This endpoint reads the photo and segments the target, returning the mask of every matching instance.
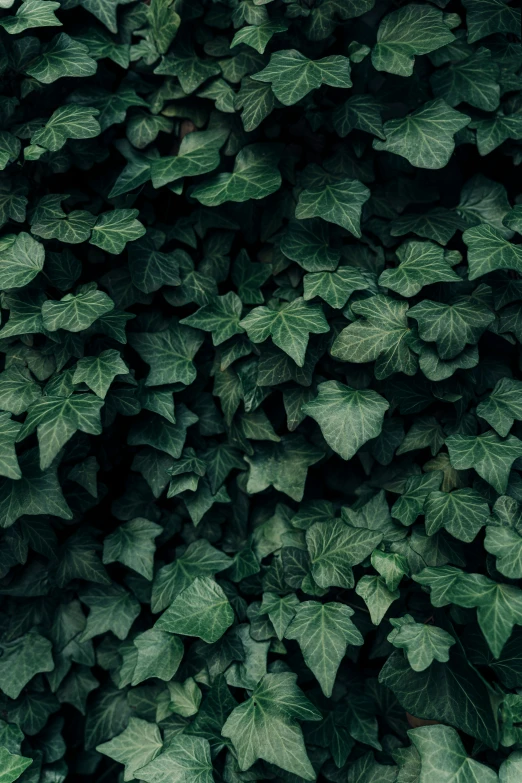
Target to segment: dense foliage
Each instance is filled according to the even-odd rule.
[[[375,0],[0,0],[1,121],[0,142],[0,285],[2,296],[0,403],[0,782],[249,783],[253,781],[363,783],[520,783],[522,775],[522,540],[522,186],[522,55],[518,4],[495,0],[436,0],[432,3]]]

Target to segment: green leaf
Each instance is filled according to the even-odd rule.
[[[491,430],[481,435],[451,435],[446,442],[449,453],[451,465],[458,470],[464,470],[472,468],[501,494],[505,493],[509,479],[509,475],[513,462],[522,455],[522,442],[517,438],[511,435],[503,440]]]
[[[26,411],[32,403],[39,399],[42,393],[40,386],[36,383],[28,370],[15,365],[6,370],[0,374],[0,409],[18,415]]]
[[[466,224],[463,218],[455,211],[440,207],[436,207],[423,214],[413,213],[405,213],[392,221],[390,232],[392,236],[401,236],[410,232],[435,241],[445,246],[458,230],[463,229]]]
[[[223,296],[214,298],[210,303],[200,308],[193,314],[183,319],[180,323],[206,331],[211,331],[213,344],[217,346],[229,339],[236,334],[241,334],[244,330],[240,323],[241,314],[243,309],[241,300],[238,295],[233,292],[229,292]]]
[[[285,303],[277,310],[265,306],[254,308],[239,324],[247,331],[249,339],[256,343],[264,342],[270,335],[274,344],[290,356],[299,367],[303,367],[310,334],[321,334],[329,331],[329,327],[321,307],[317,305],[309,305],[301,297],[289,303]]]
[[[319,425],[327,444],[345,460],[351,459],[367,441],[378,436],[382,429],[384,414],[389,407],[389,403],[373,390],[357,390],[336,381],[329,381],[318,385],[318,397],[302,406],[302,412],[312,417]]]
[[[268,614],[270,621],[272,624],[279,640],[283,639],[286,631],[295,616],[297,607],[299,607],[299,600],[295,594],[290,594],[282,597],[273,592],[264,592],[260,610],[260,614]]]
[[[288,671],[265,675],[248,700],[234,709],[222,728],[222,734],[230,739],[237,754],[240,770],[248,770],[257,759],[262,759],[306,780],[315,780],[316,775],[307,755],[302,733],[297,720],[314,721],[322,719],[320,713],[304,696],[295,683],[296,676]]]
[[[410,240],[399,247],[396,253],[400,263],[397,268],[385,270],[379,277],[378,284],[406,297],[411,297],[419,293],[423,286],[441,282],[459,282],[460,278],[452,269],[445,257],[443,249],[431,242],[423,242]]]
[[[96,356],[83,358],[77,362],[73,377],[73,383],[85,383],[98,396],[104,399],[115,377],[119,375],[126,375],[128,372],[128,367],[122,359],[120,352],[113,349],[109,349]]]
[[[0,686],[3,692],[11,699],[16,699],[25,687],[37,673],[53,671],[54,665],[52,654],[52,644],[46,638],[34,632],[24,634],[14,641],[1,644],[2,654],[0,668]]]
[[[0,287],[4,289],[19,288],[25,286],[32,281],[43,268],[44,264],[45,252],[43,245],[24,232],[18,234],[4,235],[0,241]]]
[[[473,43],[496,32],[512,33],[519,34],[521,20],[520,11],[502,0],[464,0],[463,4],[467,10],[466,19],[468,27],[468,42]]]
[[[424,506],[426,532],[432,536],[442,528],[446,529],[452,536],[467,543],[473,541],[480,530],[486,523],[489,517],[489,507],[480,494],[471,488],[464,488],[448,492],[434,491],[427,496]]]
[[[235,159],[233,173],[222,173],[204,183],[197,185],[191,192],[191,196],[205,206],[217,206],[226,202],[243,202],[252,199],[262,199],[277,191],[281,185],[281,175],[277,167],[278,153],[265,144],[254,144],[241,149]]]
[[[124,781],[134,780],[137,772],[155,758],[160,752],[163,746],[160,732],[158,726],[141,719],[132,717],[127,728],[120,734],[108,742],[98,745],[96,750],[112,759],[125,765]]]
[[[489,49],[481,48],[474,53],[464,59],[434,73],[431,79],[431,83],[435,96],[443,98],[452,107],[464,102],[479,109],[486,111],[493,111],[498,107],[500,98],[499,71],[498,65],[494,62]]]
[[[468,247],[469,278],[473,280],[492,271],[503,269],[509,269],[522,273],[522,251],[519,245],[512,244],[505,238],[499,230],[490,225],[484,224],[466,230],[463,235],[463,240]]]
[[[5,478],[0,480],[0,527],[9,527],[23,515],[31,515],[50,514],[65,519],[72,519],[72,513],[63,496],[56,473],[56,467],[44,471],[40,470],[37,450],[30,450],[19,457],[19,463],[22,474],[22,479],[13,480]]]
[[[284,255],[291,260],[296,262],[305,270],[311,272],[326,270],[330,271],[336,268],[340,258],[340,251],[329,246],[329,234],[328,227],[325,222],[319,219],[310,220],[292,220],[282,236],[280,248]]]
[[[355,129],[369,133],[383,139],[385,138],[383,127],[379,102],[372,95],[354,95],[336,109],[332,115],[334,130],[343,138],[347,136],[351,131]]]
[[[391,604],[401,596],[398,590],[392,591],[387,587],[386,582],[381,576],[363,576],[356,585],[355,591],[364,601],[369,611],[371,620],[374,625],[379,625]]]
[[[497,558],[496,563],[497,570],[504,576],[511,579],[520,579],[522,574],[522,537],[519,533],[519,528],[513,529],[509,527],[488,525],[486,529],[486,534],[484,544],[485,550]]]
[[[0,413],[0,475],[15,480],[22,477],[15,449],[15,444],[22,425],[17,422],[12,420],[10,413]]]
[[[168,328],[162,331],[143,333],[132,333],[129,340],[130,344],[150,367],[150,371],[145,382],[147,386],[156,386],[174,383],[182,383],[189,386],[195,379],[197,374],[193,360],[203,342],[204,337],[192,328],[172,322]]]
[[[297,608],[296,614],[285,634],[285,638],[297,640],[299,644],[306,664],[317,678],[326,697],[331,696],[338,668],[346,652],[348,644],[357,645],[363,644],[363,638],[351,619],[354,610],[340,603],[328,603],[324,604],[314,601],[306,601]]]
[[[135,518],[121,525],[112,533],[105,538],[103,552],[103,564],[109,564],[115,562],[120,562],[142,575],[145,579],[152,580],[154,555],[156,548],[154,541],[162,532],[162,527],[144,518]]]
[[[518,140],[522,138],[522,117],[515,115],[509,115],[505,116],[499,111],[494,117],[482,120],[476,120],[472,123],[472,127],[476,128],[477,147],[480,155],[487,155],[498,147],[508,139]]]
[[[100,125],[95,118],[100,112],[96,109],[72,104],[58,108],[51,116],[44,126],[31,136],[31,143],[39,145],[53,152],[61,149],[68,139],[86,139],[98,136],[101,132]],[[46,3],[49,0],[41,0]]]
[[[255,81],[269,82],[276,97],[284,106],[289,106],[298,102],[311,91],[317,89],[323,84],[335,87],[348,88],[352,86],[350,75],[350,58],[338,55],[334,55],[315,60],[311,60],[295,49],[289,49],[272,54],[268,66],[252,76]]]
[[[421,769],[418,783],[426,783],[435,777],[448,783],[474,783],[479,780],[483,783],[494,783],[497,779],[496,773],[489,767],[473,759],[469,758],[457,732],[451,727],[440,725],[417,728],[408,732],[409,737],[420,755]]]
[[[436,342],[438,354],[442,360],[449,360],[454,358],[469,344],[476,344],[485,330],[494,320],[494,315],[488,307],[477,297],[460,297],[450,304],[432,301],[427,299],[416,305],[408,311],[408,316],[416,320],[418,324],[420,337],[426,342]]]
[[[313,173],[307,178],[305,188],[300,192],[295,214],[296,218],[303,219],[318,217],[342,227],[357,237],[361,237],[360,224],[362,206],[370,197],[370,190],[359,181],[354,179],[335,179],[315,166]]]
[[[63,77],[86,77],[91,76],[97,71],[97,62],[90,57],[88,47],[76,41],[65,33],[60,33],[47,44],[43,46],[41,52],[25,66],[25,73],[45,85],[52,83]]]
[[[11,753],[6,747],[0,747],[0,763],[1,767],[0,780],[1,783],[13,783],[20,778],[24,771],[33,763],[33,759],[15,753]]]
[[[187,176],[197,176],[212,171],[220,165],[220,156],[219,151],[226,140],[227,134],[224,130],[206,130],[187,134],[181,142],[178,154],[174,156],[157,158],[151,161],[150,168],[153,186],[157,188]]]
[[[353,292],[373,288],[375,284],[374,278],[371,273],[345,266],[341,266],[334,272],[323,271],[308,274],[303,278],[304,290],[303,298],[308,301],[318,296],[328,303],[332,308],[339,309],[344,307]]]
[[[375,150],[387,151],[406,158],[413,166],[424,169],[440,169],[447,165],[455,147],[454,135],[469,124],[470,117],[454,110],[442,99],[438,98],[425,104],[411,114],[401,119],[389,120],[384,126],[385,141],[374,140],[373,145]]]
[[[220,639],[234,621],[234,613],[223,590],[214,580],[207,576],[202,576],[197,578],[177,596],[154,626],[157,629],[179,634],[199,637],[208,643],[212,643]]]
[[[363,363],[375,360],[375,377],[380,380],[396,372],[402,372],[408,375],[414,375],[417,368],[417,360],[411,348],[413,339],[407,318],[408,306],[407,302],[397,301],[383,295],[377,295],[367,299],[355,302],[352,306],[353,312],[364,317],[345,327],[334,341],[331,351],[333,357],[345,362]]]
[[[117,13],[118,5],[125,5],[133,0],[81,0],[81,5],[98,19],[113,33],[117,33],[118,29],[117,24]]]
[[[18,8],[14,16],[3,17],[0,21],[0,25],[10,34],[18,34],[32,28],[44,27],[61,26],[62,23],[58,20],[54,13],[60,7],[60,3],[49,0],[24,0]]]
[[[146,228],[135,218],[139,214],[138,210],[128,209],[116,209],[111,212],[103,213],[97,220],[92,230],[90,243],[112,254],[118,254],[122,253],[127,243],[140,238],[146,233]]]
[[[139,602],[125,589],[116,584],[106,585],[93,585],[92,585],[80,593],[80,599],[90,610],[86,625],[78,640],[84,642],[108,631],[112,632],[118,639],[122,640],[126,638],[134,621],[140,613],[141,609]]]
[[[162,753],[135,773],[139,780],[143,780],[149,783],[202,783],[213,783],[212,764],[209,741],[203,738],[182,734],[171,737]]]
[[[197,577],[212,576],[231,566],[231,560],[226,554],[215,548],[205,539],[199,539],[190,544],[182,555],[178,557],[172,562],[160,568],[155,577],[153,585],[151,607],[153,612],[161,611],[171,604],[176,597],[191,584]]]
[[[94,435],[99,435],[102,431],[100,412],[104,402],[94,395],[88,394],[78,394],[68,397],[62,397],[49,395],[41,398],[29,407],[26,419],[18,436],[20,442],[36,429],[38,437],[40,456],[40,467],[43,471],[50,466],[60,450],[74,434],[77,430]]]
[[[379,71],[383,71],[405,77],[412,75],[415,62],[415,55],[426,54],[450,43],[456,39],[444,19],[443,12],[432,7],[414,4],[409,4],[385,16],[377,31],[377,42],[372,51],[372,64]]]
[[[134,645],[138,651],[136,664],[131,685],[137,685],[150,678],[157,678],[168,682],[174,677],[183,657],[184,649],[182,642],[178,637],[163,631],[152,628],[135,636]]]
[[[515,420],[522,420],[522,382],[509,378],[501,378],[496,384],[491,394],[477,406],[477,414],[487,422],[502,437],[506,437],[509,433]]]
[[[246,490],[250,494],[255,494],[264,490],[270,486],[299,502],[303,496],[308,468],[323,458],[324,452],[308,442],[300,435],[289,435],[281,438],[280,442],[256,444],[253,456],[244,456],[249,468]]]
[[[388,635],[387,639],[393,646],[404,650],[410,665],[414,671],[421,672],[428,668],[435,660],[445,664],[449,659],[449,648],[457,642],[450,634],[442,629],[427,623],[417,623],[409,614],[404,617],[390,620],[394,630]]]
[[[235,103],[236,110],[242,110],[241,117],[244,129],[247,132],[254,131],[272,111],[277,102],[269,84],[259,83],[248,77],[242,80],[241,87],[236,96]]]
[[[44,328],[51,332],[63,329],[69,332],[79,332],[88,328],[99,318],[114,309],[114,302],[106,293],[87,286],[76,295],[67,294],[59,301],[48,300],[44,302],[41,309]]]
[[[141,291],[147,294],[155,292],[165,285],[176,286],[180,284],[181,280],[179,274],[180,262],[183,258],[181,250],[165,253],[156,248],[153,238],[147,235],[131,244],[128,249],[129,263],[129,269],[133,284]]]
[[[246,26],[236,32],[230,46],[232,48],[240,44],[244,44],[253,48],[262,55],[268,43],[274,35],[280,32],[284,32],[288,29],[287,25],[281,22],[271,21],[267,21],[257,25],[255,24]]]
[[[161,54],[165,54],[176,35],[181,22],[181,18],[175,9],[173,0],[153,0],[148,8],[147,16],[157,50]]]
[[[332,521],[315,523],[306,532],[306,543],[310,557],[312,574],[316,583],[323,588],[335,586],[347,589],[353,587],[354,581],[352,571],[352,567],[362,562],[382,540],[383,536],[382,531],[353,527],[337,519]]]

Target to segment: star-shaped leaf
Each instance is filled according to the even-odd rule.
[[[511,435],[504,440],[491,430],[481,435],[452,435],[446,441],[452,466],[458,470],[475,469],[478,474],[502,495],[506,490],[512,465],[515,460],[522,455],[522,441]]]
[[[370,197],[370,190],[358,180],[333,177],[315,166],[307,178],[305,188],[300,192],[295,214],[296,218],[303,219],[318,217],[342,227],[357,237],[361,237],[360,221],[362,206]]]
[[[78,294],[67,294],[59,301],[48,300],[44,302],[41,309],[44,328],[53,333],[61,329],[76,333],[86,329],[102,316],[114,310],[114,301],[105,293],[89,286],[85,286]]]
[[[480,494],[475,490],[466,487],[449,492],[433,491],[426,498],[424,508],[426,531],[431,537],[443,527],[456,538],[467,543],[471,542],[486,523],[489,517],[489,507]]]
[[[428,342],[436,342],[438,354],[442,360],[449,360],[454,358],[469,344],[476,344],[484,331],[494,320],[494,315],[488,307],[477,297],[464,297],[456,299],[453,304],[446,304],[425,299],[408,311],[408,316],[416,320],[418,324],[420,338]]]
[[[219,640],[234,621],[234,612],[222,588],[211,578],[207,576],[199,576],[175,598],[166,611],[155,624],[156,629],[178,634],[198,637],[211,644]]]
[[[379,277],[379,285],[390,289],[406,297],[415,296],[424,286],[439,282],[459,282],[461,278],[454,272],[446,259],[442,248],[431,242],[423,242],[411,240],[400,246],[396,252],[400,262],[398,267],[394,269],[386,269]]]
[[[154,759],[161,751],[163,744],[158,726],[141,719],[132,717],[127,728],[121,733],[108,742],[98,745],[96,750],[114,760],[119,762],[125,766],[123,781],[131,781],[135,779],[137,771]]]
[[[445,664],[449,659],[449,648],[457,642],[450,634],[442,629],[428,623],[417,623],[410,614],[398,619],[389,619],[394,628],[387,638],[392,645],[405,651],[409,663],[414,671],[423,671],[429,667],[435,659]]]
[[[242,202],[252,199],[262,199],[278,190],[281,184],[281,175],[277,167],[279,155],[276,150],[265,144],[254,144],[241,149],[235,159],[233,173],[222,173],[204,183],[197,185],[191,192],[191,196],[205,206],[217,206],[228,201],[237,202]]]
[[[243,307],[240,297],[232,291],[222,296],[216,297],[208,304],[200,308],[193,314],[183,319],[180,323],[206,331],[211,331],[213,344],[217,346],[229,339],[234,335],[242,333],[244,329],[239,323]]]
[[[254,494],[260,492],[271,486],[297,501],[302,500],[308,468],[316,463],[324,456],[324,452],[308,442],[300,435],[289,435],[281,438],[280,442],[262,442],[255,445],[253,456],[244,456],[250,467],[247,482],[247,493]]]
[[[175,383],[191,384],[195,379],[197,374],[193,361],[194,357],[203,343],[203,335],[187,326],[181,326],[173,321],[168,328],[158,332],[134,333],[129,336],[129,342],[142,358],[151,368],[146,380],[146,386],[154,386]]]
[[[187,176],[195,176],[210,172],[220,165],[220,156],[219,151],[226,139],[227,135],[226,131],[220,130],[206,130],[187,134],[181,142],[178,154],[175,156],[163,157],[152,160],[150,168],[153,186],[157,188]]]
[[[0,239],[0,287],[4,289],[19,288],[25,286],[32,281],[44,267],[45,251],[43,245],[25,232],[5,235]]]
[[[41,52],[28,62],[25,66],[25,73],[43,84],[50,84],[63,77],[86,77],[91,76],[97,71],[97,62],[90,57],[88,47],[76,41],[65,33],[60,33],[42,47]]]

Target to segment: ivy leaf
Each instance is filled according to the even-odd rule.
[[[477,414],[487,422],[502,437],[506,437],[510,432],[515,420],[522,420],[522,382],[509,378],[501,378],[496,384],[491,394],[477,406]]]
[[[0,25],[10,34],[18,34],[32,28],[43,27],[61,26],[62,23],[58,20],[54,13],[60,7],[60,3],[54,2],[51,0],[24,0],[18,8],[14,16],[7,16],[0,20]]]
[[[499,230],[488,224],[484,224],[466,230],[463,234],[463,240],[468,247],[469,278],[472,280],[490,272],[501,269],[509,269],[522,273],[522,251],[519,245],[512,244],[505,238]]]
[[[453,270],[445,258],[443,249],[431,242],[423,242],[410,240],[399,247],[396,253],[400,263],[396,269],[386,269],[379,277],[379,285],[390,289],[406,297],[415,296],[424,286],[439,282],[459,282],[460,278]]]
[[[136,664],[131,685],[135,686],[150,678],[157,678],[168,682],[174,677],[183,657],[184,649],[182,642],[178,637],[163,631],[152,628],[139,634],[134,640],[134,645],[138,651]]]
[[[133,284],[141,291],[147,294],[155,292],[165,285],[176,286],[180,284],[179,268],[182,258],[179,251],[164,253],[159,250],[150,236],[146,235],[140,239],[134,241],[128,249],[129,263],[129,269]]]
[[[0,669],[0,684],[3,692],[11,699],[17,699],[24,688],[37,673],[44,672],[50,672],[54,667],[54,662],[52,656],[52,644],[46,638],[35,632],[25,634],[12,642],[6,642],[1,645],[2,653]]]
[[[99,318],[114,309],[114,302],[108,295],[101,291],[86,286],[84,290],[80,291],[77,295],[67,294],[59,301],[46,300],[43,304],[41,310],[44,328],[53,333],[61,329],[75,333],[85,330]]]
[[[494,315],[486,305],[482,303],[478,297],[464,297],[456,299],[451,305],[426,299],[408,310],[408,316],[416,320],[419,327],[419,334],[423,341],[436,342],[438,353],[441,359],[448,360],[453,359],[465,348],[466,344],[476,344],[484,331],[494,320]]]
[[[321,719],[320,713],[304,696],[295,683],[297,676],[289,672],[266,674],[257,686],[248,700],[234,709],[223,726],[222,734],[231,740],[237,754],[240,770],[247,770],[260,758],[306,780],[315,780],[316,775],[307,755],[302,733],[297,721],[316,721]]]
[[[340,258],[340,251],[330,247],[328,227],[325,222],[319,219],[310,220],[292,220],[282,236],[280,248],[284,255],[301,266],[305,271],[314,272],[324,270],[335,270]]]
[[[334,342],[331,349],[332,356],[342,361],[361,363],[375,361],[375,377],[380,380],[396,372],[402,372],[408,375],[414,375],[417,367],[417,361],[412,349],[412,337],[407,318],[408,304],[382,295],[379,295],[353,303],[352,308],[353,312],[363,317],[343,329]]]
[[[146,333],[132,333],[129,340],[130,344],[150,367],[150,371],[145,382],[147,386],[158,386],[173,383],[182,383],[189,386],[195,379],[197,374],[193,361],[194,357],[203,343],[203,336],[189,327],[172,322],[168,328],[162,331]]]
[[[493,117],[482,120],[476,120],[472,123],[472,127],[476,128],[477,147],[480,155],[487,155],[498,147],[508,139],[518,140],[522,138],[522,117],[515,115],[510,115],[504,116],[500,111]]]
[[[171,737],[163,752],[156,758],[135,772],[139,780],[143,780],[149,783],[191,783],[195,781],[199,783],[213,783],[212,764],[209,741],[201,737],[195,737],[184,733]]]
[[[103,551],[103,564],[109,564],[115,562],[119,562],[134,570],[148,580],[152,580],[154,572],[154,555],[156,548],[154,541],[162,532],[162,527],[144,518],[135,518],[121,525],[112,533],[105,537]]]
[[[405,650],[408,661],[413,670],[420,672],[428,668],[434,660],[444,663],[449,660],[449,648],[457,642],[450,634],[442,629],[427,623],[417,623],[410,615],[397,619],[389,619],[394,629],[387,637],[389,642],[395,647]]]
[[[371,620],[374,625],[379,625],[391,604],[400,597],[400,590],[391,591],[387,586],[386,581],[380,576],[363,576],[356,585],[355,591],[364,601],[369,611]]]
[[[456,730],[450,727],[441,725],[419,727],[408,732],[410,739],[420,755],[421,769],[418,783],[427,783],[430,777],[434,776],[449,783],[473,783],[478,780],[484,783],[494,783],[497,779],[496,773],[489,767],[467,756],[465,749]]]
[[[317,60],[310,60],[303,54],[295,49],[291,49],[277,52],[271,55],[269,65],[259,72],[252,75],[253,80],[264,82],[269,82],[276,97],[285,107],[295,104],[303,98],[311,91],[317,89],[323,84],[335,87],[348,88],[352,86],[350,75],[350,59],[340,55],[333,55]]]
[[[0,241],[0,285],[2,289],[21,288],[31,282],[44,267],[45,251],[43,245],[24,232],[18,234],[4,235]]]
[[[125,640],[133,623],[140,613],[141,609],[139,602],[126,590],[117,584],[105,585],[98,585],[92,584],[80,594],[80,599],[90,610],[85,628],[77,640],[84,643],[95,636],[111,631],[119,640]]]
[[[157,188],[187,176],[195,176],[210,172],[220,165],[220,156],[219,151],[226,140],[227,134],[224,130],[209,130],[190,133],[185,136],[181,142],[178,154],[175,156],[163,157],[152,160],[150,166],[151,175],[153,186]]]
[[[124,781],[134,780],[137,772],[155,758],[161,751],[163,744],[158,726],[138,718],[131,717],[127,728],[120,734],[108,742],[97,746],[96,750],[112,759],[125,765]]]
[[[375,150],[387,151],[406,158],[413,166],[424,169],[440,169],[447,165],[455,147],[454,134],[468,125],[471,117],[453,110],[443,99],[438,98],[425,104],[411,114],[401,119],[389,120],[384,126],[385,141],[374,140],[373,145]]]
[[[315,581],[322,588],[334,586],[350,589],[354,584],[352,567],[362,562],[382,540],[383,536],[382,531],[351,527],[340,520],[335,520],[330,522],[313,524],[306,532],[306,543],[310,557],[312,574]]]
[[[488,552],[496,557],[496,569],[504,576],[511,579],[520,579],[522,572],[522,536],[519,535],[519,528],[513,529],[509,527],[489,525],[487,526],[484,547]]]
[[[81,5],[98,19],[113,33],[118,33],[117,20],[117,13],[118,5],[125,5],[133,0],[81,0]]]
[[[446,209],[442,207],[436,207],[423,214],[413,213],[405,213],[392,221],[390,232],[392,236],[401,236],[410,232],[435,241],[445,246],[458,230],[464,228],[466,224],[456,211]]]
[[[265,306],[254,308],[239,324],[247,331],[249,339],[256,343],[264,342],[270,335],[274,344],[290,356],[299,367],[303,367],[310,334],[320,334],[328,332],[330,328],[320,305],[308,305],[301,297],[292,302],[283,304],[278,311]]]
[[[285,633],[285,638],[297,640],[299,644],[306,664],[317,678],[326,697],[331,696],[338,668],[346,652],[348,644],[363,645],[363,638],[351,619],[354,610],[340,603],[328,603],[324,604],[314,601],[307,601],[300,604],[293,620]]]
[[[252,494],[261,492],[270,486],[299,502],[303,496],[308,468],[323,458],[324,452],[306,441],[301,435],[289,435],[281,438],[280,442],[270,443],[261,443],[256,445],[253,456],[245,456],[245,460],[250,466],[247,483],[247,493]]]
[[[180,25],[181,19],[175,9],[172,0],[155,0],[150,5],[147,14],[148,21],[150,26],[156,47],[160,54],[165,54],[176,35]]]
[[[118,375],[126,375],[128,372],[128,367],[123,361],[119,352],[113,349],[109,349],[94,357],[88,357],[78,360],[73,377],[73,383],[85,383],[98,396],[104,399],[114,379]]]
[[[518,34],[521,22],[520,11],[514,7],[509,5],[502,0],[464,0],[463,4],[467,11],[466,18],[468,29],[468,42],[473,43],[494,33],[501,32]]]
[[[0,413],[0,475],[15,480],[22,477],[15,449],[15,443],[22,425],[17,422],[12,420],[10,413]]]
[[[299,607],[299,600],[295,594],[290,594],[282,597],[273,592],[264,592],[260,610],[260,614],[268,614],[270,621],[274,627],[278,639],[282,640],[288,627],[295,616],[297,607]]]
[[[235,103],[235,109],[242,110],[241,115],[244,131],[249,132],[256,129],[261,123],[273,110],[277,102],[269,84],[259,83],[248,77],[242,80],[241,87],[236,96]]]
[[[308,274],[303,278],[304,290],[303,298],[308,301],[318,296],[328,303],[332,308],[339,309],[344,307],[353,292],[373,288],[375,284],[374,278],[371,273],[345,266],[341,266],[334,272],[323,271]]]
[[[329,446],[345,460],[351,459],[363,444],[369,440],[378,436],[382,429],[384,415],[390,404],[373,390],[357,390],[336,381],[328,381],[318,385],[318,397],[302,406],[302,411],[316,420]]]
[[[88,47],[76,41],[65,33],[60,33],[42,47],[41,52],[25,66],[25,73],[45,85],[52,83],[63,77],[86,77],[91,76],[97,71],[97,62],[90,57]]]
[[[211,644],[219,640],[234,621],[234,612],[223,590],[214,580],[207,576],[202,576],[197,578],[177,596],[167,610],[156,623],[154,627],[158,630],[162,630],[183,635],[196,636]]]
[[[354,95],[348,99],[345,103],[340,105],[334,112],[332,117],[334,127],[339,136],[343,138],[347,136],[351,131],[355,129],[367,132],[380,138],[385,139],[379,102],[371,95]]]
[[[45,470],[50,466],[60,450],[77,430],[94,435],[99,435],[102,431],[100,412],[104,402],[96,396],[91,394],[76,394],[69,397],[51,396],[44,396],[30,406],[26,418],[18,436],[18,441],[23,440],[36,429],[38,437],[40,456],[40,464],[41,470]]]
[[[303,219],[318,217],[342,227],[357,237],[361,237],[360,221],[362,206],[370,198],[370,190],[358,180],[348,179],[335,180],[318,168],[306,182],[306,187],[300,192],[295,214],[296,218]]]
[[[274,35],[280,32],[285,32],[288,28],[286,24],[282,22],[272,21],[267,21],[257,25],[253,24],[249,25],[237,31],[234,36],[230,45],[230,49],[243,43],[253,48],[262,55],[268,43]]]
[[[452,107],[464,102],[470,105],[485,111],[493,111],[498,107],[500,98],[499,70],[488,49],[480,48],[474,53],[464,59],[434,73],[431,79],[432,86],[435,96],[443,98]]]
[[[146,233],[146,228],[135,218],[139,214],[138,210],[126,209],[116,209],[111,212],[104,213],[99,217],[94,225],[90,239],[90,243],[112,254],[118,254],[122,253],[127,243],[140,238]]]
[[[406,77],[412,75],[415,61],[415,55],[429,53],[452,42],[455,38],[445,21],[442,11],[431,6],[425,6],[414,4],[410,4],[386,15],[380,25],[377,32],[377,42],[372,51],[372,65],[379,71],[384,71]]]
[[[31,515],[50,514],[65,519],[72,519],[72,513],[63,496],[56,473],[56,467],[45,471],[40,470],[37,450],[31,450],[20,456],[19,463],[22,474],[22,479],[13,480],[6,478],[0,480],[0,527],[9,527],[23,515]]]
[[[233,173],[222,173],[204,183],[197,185],[191,192],[191,196],[205,206],[217,206],[228,201],[237,202],[242,202],[252,199],[261,199],[277,191],[281,185],[281,175],[277,167],[278,153],[264,144],[254,144],[241,149],[235,159]]]
[[[478,492],[470,488],[463,488],[449,492],[433,491],[427,496],[424,507],[426,531],[431,537],[443,527],[457,539],[468,543],[474,540],[481,528],[486,524],[489,517],[489,506]]]
[[[7,748],[2,746],[0,749],[0,763],[2,771],[3,783],[12,783],[21,777],[24,771],[33,763],[33,759],[15,753],[11,753]]]
[[[100,125],[95,118],[99,113],[98,109],[71,104],[58,108],[51,116],[43,128],[31,136],[31,143],[39,145],[53,152],[61,149],[68,139],[86,139],[98,136],[101,132]]]
[[[243,307],[240,297],[232,291],[222,296],[216,297],[208,304],[200,308],[193,314],[183,319],[180,323],[206,331],[212,332],[212,340],[214,345],[219,345],[229,339],[236,334],[241,334],[245,330],[239,324]]]
[[[458,470],[475,469],[479,476],[493,486],[499,494],[504,494],[508,483],[510,470],[514,461],[522,455],[522,442],[511,434],[504,440],[491,430],[481,435],[451,435],[446,442],[449,453],[451,465]]]

